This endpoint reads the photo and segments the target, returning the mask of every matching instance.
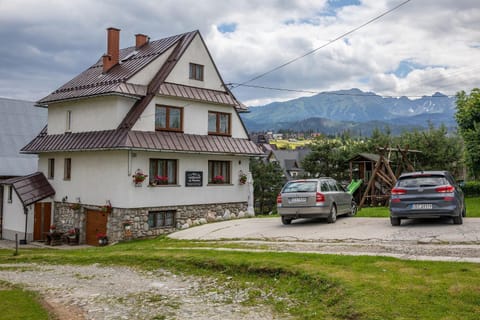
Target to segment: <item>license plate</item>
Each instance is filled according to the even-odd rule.
[[[308,199],[304,198],[290,198],[289,201],[289,203],[293,204],[294,203],[306,203],[306,200]]]
[[[428,204],[412,204],[412,209],[432,209],[434,205],[426,203]]]

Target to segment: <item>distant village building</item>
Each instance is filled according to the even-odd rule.
[[[302,166],[302,162],[305,158],[311,151],[310,149],[306,148],[298,148],[295,150],[276,150],[272,149],[268,154],[267,161],[279,164],[283,171],[284,177],[288,180],[296,179],[305,177],[306,173]]]
[[[53,224],[62,232],[75,228],[79,230],[81,243],[96,245],[106,237],[111,241],[156,235],[197,224],[246,215],[250,199],[249,184],[249,158],[263,154],[250,138],[238,114],[246,109],[226,87],[199,32],[194,31],[154,41],[142,33],[135,36],[135,45],[123,49],[119,47],[120,29],[108,28],[107,53],[88,69],[37,103],[48,110],[48,126],[34,139],[21,150],[26,154],[39,154],[39,170],[42,176],[25,177],[42,181],[35,193],[46,195],[54,190],[54,194],[40,201],[23,201],[28,220],[26,228],[28,240],[42,240],[48,232],[47,225]],[[5,214],[24,216],[24,212],[7,205]],[[43,185],[42,175],[49,184]]]

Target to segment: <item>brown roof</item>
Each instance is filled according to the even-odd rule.
[[[152,132],[120,130],[113,130],[73,133],[50,135],[45,135],[46,129],[36,138],[21,150],[24,153],[34,153],[68,151],[107,150],[117,149],[148,150],[154,151],[228,154],[261,155],[262,152],[257,145],[248,139],[235,138],[223,136],[203,135],[199,135],[160,131]]]
[[[131,47],[119,50],[121,63],[111,68],[107,73],[103,73],[103,62],[101,58],[92,66],[43,99],[39,100],[36,104],[45,106],[52,102],[54,102],[85,97],[112,94],[122,94],[140,98],[146,96],[150,88],[146,86],[128,83],[127,81],[159,56],[175,45],[178,47],[178,55],[181,55],[188,46],[193,38],[197,35],[198,31],[186,33],[150,42],[138,49]],[[231,105],[237,107],[241,111],[247,108],[237,101],[228,89],[224,92],[180,85],[163,82],[166,77],[178,60],[179,56],[168,59],[161,69],[159,82],[160,88],[152,93],[157,94]]]
[[[213,103],[228,104],[226,105],[238,106],[245,109],[245,105],[239,105],[237,101],[227,92],[201,88],[188,86],[177,84],[164,82],[160,87],[158,93],[159,95],[172,96],[184,98],[192,100],[207,101]]]
[[[194,34],[199,31],[192,32],[178,35],[150,42],[138,49],[136,54],[131,56],[127,60],[126,58],[136,50],[135,46],[119,50],[121,63],[111,68],[107,73],[103,73],[103,63],[101,57],[96,63],[80,74],[46,97],[37,102],[39,105],[46,105],[52,102],[65,100],[82,97],[113,93],[117,93],[122,84],[155,59],[166,51],[185,35],[190,33]],[[133,91],[132,95],[138,95],[140,92]]]
[[[2,184],[12,185],[16,193],[24,206],[27,206],[41,200],[46,198],[55,194],[55,191],[46,178],[43,173],[39,172],[33,174],[21,177],[12,178],[7,180],[3,180]]]

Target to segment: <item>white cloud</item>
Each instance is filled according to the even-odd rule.
[[[0,96],[31,100],[38,100],[95,62],[105,51],[106,27],[113,26],[122,29],[121,45],[125,47],[133,44],[134,33],[146,33],[153,39],[199,29],[225,81],[241,83],[321,46],[399,4],[402,0],[362,0],[360,4],[337,8],[330,6],[326,0],[268,1],[165,0],[160,2],[152,0],[126,1],[63,0],[21,1],[0,0]],[[349,89],[355,87],[385,95],[428,95],[438,91],[448,94],[478,86],[480,23],[480,8],[477,0],[413,0],[383,18],[312,54],[251,83],[255,85],[317,91]],[[233,92],[248,105],[255,105],[302,96],[309,94],[238,87]],[[414,68],[409,74],[397,75],[392,73],[408,60]],[[221,33],[218,26],[234,26],[230,32]]]

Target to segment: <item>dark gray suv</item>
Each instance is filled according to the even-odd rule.
[[[466,214],[466,210],[463,192],[451,174],[446,171],[421,171],[419,172],[405,173],[400,176],[391,192],[390,207],[389,205],[391,225],[396,226],[400,225],[402,219],[425,218],[452,217],[454,224],[462,224]]]
[[[293,219],[302,218],[313,218],[322,217],[327,218],[327,223],[333,223],[337,220],[337,215],[346,214],[353,217],[357,211],[357,207],[353,198],[337,181],[331,178],[323,177],[325,178],[297,180],[290,181],[285,184],[277,198],[277,210],[282,220],[282,224],[290,224]]]

